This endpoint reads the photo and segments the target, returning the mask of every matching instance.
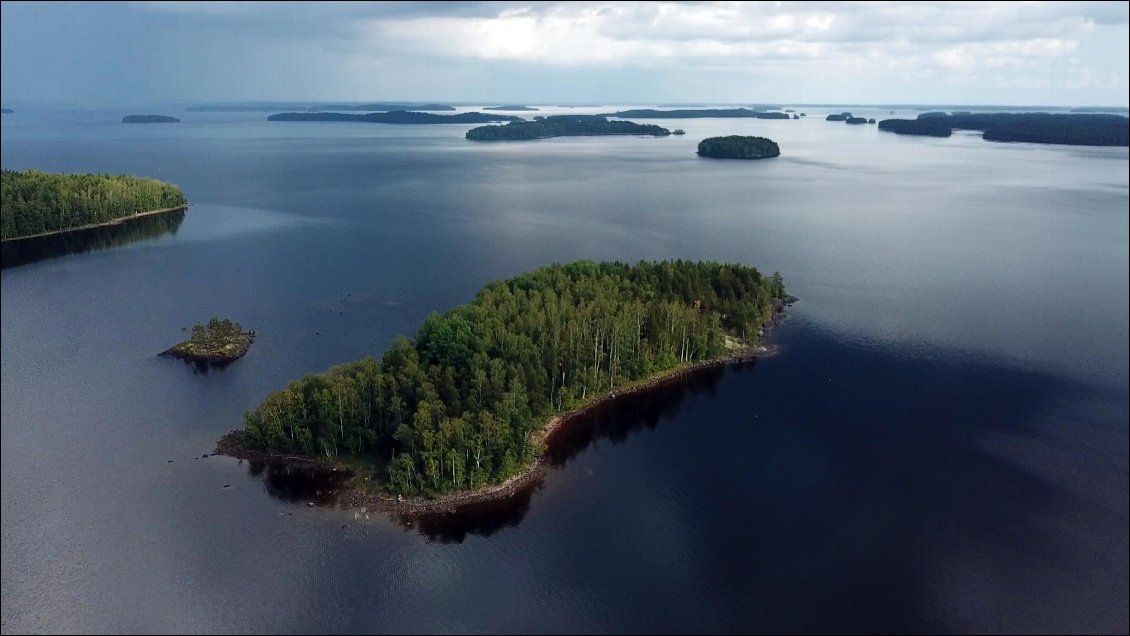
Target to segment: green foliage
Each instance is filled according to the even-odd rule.
[[[507,140],[527,140],[566,136],[621,135],[638,135],[665,136],[670,134],[670,130],[651,124],[643,125],[627,121],[609,121],[604,116],[594,115],[559,115],[546,117],[532,121],[515,121],[503,126],[483,126],[471,129],[466,134],[466,139],[482,141]]]
[[[176,186],[153,179],[120,175],[92,174],[49,174],[32,170],[20,172],[5,170],[0,173],[0,239],[9,239],[103,223],[142,212],[184,206],[186,202],[184,195]]]
[[[780,150],[777,144],[771,140],[762,137],[730,135],[732,136],[706,138],[698,144],[698,155],[706,157],[721,158],[759,159],[780,156]]]
[[[438,493],[501,481],[521,470],[535,452],[531,435],[547,418],[592,397],[693,362],[725,355],[725,333],[749,340],[773,311],[773,299],[786,295],[779,273],[765,278],[754,267],[680,261],[636,264],[580,262],[543,268],[483,287],[472,303],[426,318],[413,340],[397,337],[379,363],[371,357],[307,376],[270,395],[255,409],[245,414],[245,444],[274,452],[373,457],[374,463],[387,466],[388,487],[400,493]]]
[[[170,352],[194,358],[217,359],[235,359],[246,353],[252,338],[252,332],[243,332],[241,325],[228,319],[213,317],[206,324],[196,323],[192,328],[189,339],[173,347]]]

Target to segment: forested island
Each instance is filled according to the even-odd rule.
[[[782,112],[770,112],[760,111],[744,108],[735,108],[731,109],[690,109],[668,110],[643,109],[629,110],[603,114],[600,116],[609,117],[643,119],[717,118],[791,119],[789,114]]]
[[[757,159],[776,157],[780,155],[780,150],[778,144],[769,139],[763,137],[730,135],[730,136],[706,138],[698,144],[698,156],[714,158]]]
[[[852,117],[852,113],[848,112],[845,112],[837,114],[830,114],[826,117],[826,121],[847,121]]]
[[[122,222],[142,215],[162,213],[185,207],[187,203],[182,191],[174,185],[149,178],[120,175],[92,174],[52,174],[31,170],[19,172],[4,169],[0,175],[0,239],[5,241],[40,236]]]
[[[466,139],[481,141],[512,140],[530,140],[566,136],[635,135],[666,136],[671,134],[669,130],[655,125],[637,123],[626,121],[610,121],[600,115],[556,115],[529,121],[515,121],[502,126],[484,126],[471,129],[466,134]]]
[[[161,354],[199,363],[220,363],[231,362],[245,355],[254,341],[255,335],[254,331],[244,331],[239,323],[230,320],[213,317],[205,324],[197,323],[193,327],[189,338],[167,350]]]
[[[899,134],[949,137],[954,129],[983,131],[983,139],[990,141],[1099,146],[1130,146],[1130,120],[1124,116],[1108,114],[993,113],[978,113],[948,114],[936,113],[922,113],[916,120],[890,119],[879,122],[879,129]]]
[[[268,116],[269,121],[366,122],[371,123],[406,124],[468,124],[507,121],[523,121],[516,116],[475,112],[446,115],[409,111],[392,111],[390,112],[376,112],[361,114],[354,114],[330,112],[295,112],[281,113]]]
[[[7,108],[0,108],[0,114],[11,114],[15,112],[11,109]]]
[[[866,124],[868,119],[861,117],[857,117],[853,116],[849,117],[845,120],[847,124],[852,125]]]
[[[368,103],[364,104],[329,104],[306,109],[312,111],[333,111],[337,110],[350,111],[364,111],[368,112],[379,111],[456,111],[453,106],[442,104],[421,104],[417,105],[401,103]]]
[[[482,108],[485,111],[512,111],[516,112],[535,111],[539,111],[538,108],[521,105],[501,105],[503,106],[487,107]]]
[[[122,118],[122,123],[178,123],[182,120],[174,117],[162,115],[127,115]]]
[[[352,488],[361,492],[353,500],[402,512],[446,509],[454,501],[467,501],[468,490],[490,499],[513,492],[495,484],[515,484],[515,476],[534,474],[545,435],[568,420],[573,410],[693,368],[752,356],[762,329],[789,301],[780,275],[764,276],[754,268],[742,265],[681,261],[625,263],[580,261],[565,265],[556,264],[485,286],[471,303],[426,318],[413,339],[397,337],[379,361],[370,357],[307,376],[272,394],[244,417],[244,428],[225,436],[216,447],[219,453],[248,458],[306,458],[353,471]],[[434,497],[457,492],[437,501],[417,500],[398,505],[394,495]]]

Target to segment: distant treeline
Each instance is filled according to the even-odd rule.
[[[180,189],[173,185],[149,178],[101,174],[49,174],[32,170],[21,172],[3,170],[0,182],[0,237],[4,240],[104,223],[143,212],[185,206],[186,200]]]
[[[602,116],[623,118],[646,119],[717,118],[746,118],[769,119],[792,119],[788,113],[780,112],[771,112],[757,111],[745,108],[735,108],[731,109],[693,109],[665,110],[645,109],[629,110],[603,114]]]
[[[780,156],[780,150],[778,144],[769,139],[762,137],[733,135],[729,136],[708,138],[700,142],[698,146],[698,154],[703,157],[720,158],[759,159]]]
[[[0,113],[5,114],[11,114],[15,112],[11,109],[7,108],[0,108]]]
[[[538,111],[538,108],[521,105],[499,105],[501,106],[488,107],[484,107],[483,110],[488,111],[514,111],[518,112],[533,111]]]
[[[1124,116],[1104,114],[995,113],[964,113],[948,115],[944,113],[922,113],[916,120],[889,119],[879,122],[879,129],[899,134],[949,137],[953,129],[981,130],[984,140],[1096,146],[1130,146],[1130,121]]]
[[[410,111],[391,111],[393,112],[357,114],[326,112],[292,112],[270,115],[267,119],[271,121],[309,121],[332,122],[357,122],[403,124],[453,124],[480,123],[506,121],[522,121],[519,117],[509,115],[489,114],[478,112],[463,113],[452,115],[440,115]]]
[[[162,115],[127,115],[122,118],[122,123],[180,123],[179,119],[174,117]]]
[[[191,112],[275,112],[293,108],[298,108],[308,111],[328,111],[332,110],[353,111],[388,111],[403,110],[426,111],[452,111],[456,109],[452,106],[440,104],[424,104],[416,105],[401,103],[332,104],[328,104],[317,106],[304,106],[292,103],[262,103],[260,104],[222,104],[189,106],[184,110]]]
[[[752,340],[786,292],[779,274],[767,278],[749,266],[677,261],[637,264],[580,262],[543,268],[483,287],[472,303],[426,318],[413,340],[397,337],[379,362],[370,357],[303,378],[270,395],[245,417],[245,428],[234,443],[242,447],[283,453],[367,459],[375,472],[370,476],[399,493],[439,493],[502,481],[520,471],[534,456],[531,434],[556,413],[566,411],[585,400],[699,360],[716,358],[727,353],[727,333]]]
[[[668,129],[649,124],[643,125],[626,121],[610,121],[600,115],[558,115],[537,118],[533,121],[515,121],[503,126],[484,126],[471,129],[466,134],[466,139],[482,141],[505,140],[529,140],[565,136],[634,135],[666,136],[671,134]]]
[[[332,111],[336,110],[351,111],[365,111],[369,112],[378,111],[450,111],[456,110],[453,106],[441,104],[421,104],[417,105],[401,103],[367,103],[363,104],[329,104],[310,108],[306,110],[317,111]]]

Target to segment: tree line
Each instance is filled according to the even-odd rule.
[[[551,416],[597,396],[696,361],[720,357],[735,345],[732,336],[750,343],[774,310],[774,300],[786,296],[780,274],[765,277],[754,268],[741,265],[683,261],[625,263],[580,261],[566,265],[556,264],[484,287],[471,303],[426,318],[413,339],[397,337],[379,361],[370,357],[303,377],[271,395],[246,415],[239,443],[246,448],[329,457],[361,457],[370,465],[373,478],[397,493],[439,493],[506,480],[534,458],[531,433]]]
[[[149,178],[102,174],[50,174],[32,170],[18,171],[3,170],[0,176],[0,239],[9,239],[103,223],[142,212],[184,206],[187,201],[180,189],[173,185]]]
[[[471,129],[465,135],[467,139],[479,141],[512,140],[528,140],[567,136],[628,135],[668,136],[671,132],[667,129],[653,124],[639,124],[629,121],[609,120],[599,115],[556,115],[543,117],[535,117],[534,121],[514,121],[505,125],[482,126]]]

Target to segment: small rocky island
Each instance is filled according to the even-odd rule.
[[[234,361],[247,353],[255,338],[255,331],[243,331],[240,324],[227,319],[212,317],[206,325],[198,323],[193,326],[190,338],[165,351],[161,354],[199,363],[226,363]]]
[[[178,123],[182,121],[175,117],[162,115],[127,115],[122,118],[122,123]]]
[[[698,155],[703,157],[741,159],[760,159],[780,156],[780,150],[777,143],[769,139],[761,137],[731,135],[731,136],[707,138],[700,142],[698,148]]]

